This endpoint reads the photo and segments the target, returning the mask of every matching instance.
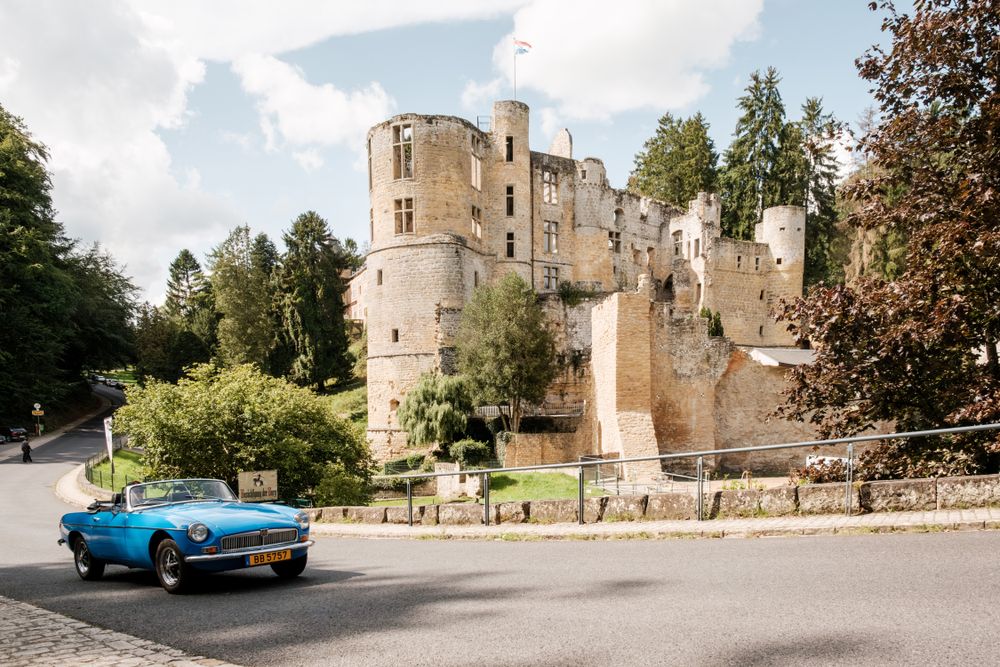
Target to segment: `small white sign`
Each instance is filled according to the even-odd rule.
[[[112,418],[107,416],[104,420],[104,426],[106,439],[106,443],[109,459],[113,459],[113,448],[112,425]]]
[[[241,501],[251,502],[277,500],[278,496],[277,470],[267,470],[265,471],[253,471],[239,472],[238,477],[239,497]]]
[[[36,402],[33,406],[36,411],[41,409],[41,404]]]

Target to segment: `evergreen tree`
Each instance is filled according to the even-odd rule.
[[[635,156],[635,166],[629,180],[629,189],[639,194],[683,207],[701,191],[714,192],[717,188],[717,166],[718,156],[714,149],[714,144],[708,135],[708,124],[700,113],[683,121],[667,113],[659,119],[658,127],[654,136],[645,142],[643,150]]]
[[[785,110],[777,87],[780,80],[777,70],[770,66],[763,78],[758,71],[753,73],[745,95],[738,100],[742,113],[734,132],[734,138],[724,157],[725,166],[719,181],[724,202],[722,225],[724,235],[739,239],[752,239],[756,223],[760,221],[763,208],[781,199],[782,188],[775,178],[779,157],[782,134],[785,129]]]
[[[262,369],[267,369],[267,357],[274,343],[275,331],[271,324],[271,312],[273,297],[271,289],[271,273],[274,267],[276,250],[264,234],[252,239],[249,227],[242,226],[234,229],[226,240],[212,251],[210,256],[211,282],[216,307],[221,318],[218,327],[218,353],[223,362],[230,366],[253,363]]]
[[[803,116],[800,122],[803,138],[802,148],[807,172],[805,182],[806,232],[805,286],[808,287],[819,282],[833,283],[843,280],[843,268],[837,256],[835,244],[838,234],[836,227],[838,216],[836,201],[836,182],[838,167],[834,151],[834,145],[840,126],[830,114],[824,112],[821,98],[808,98],[802,107]]]
[[[169,275],[167,285],[167,293],[164,305],[167,314],[182,319],[189,327],[194,317],[199,305],[199,297],[203,296],[207,288],[205,275],[199,262],[188,249],[182,249],[169,267]]]
[[[344,283],[340,273],[347,267],[346,254],[338,240],[332,236],[324,219],[314,212],[310,211],[299,216],[283,238],[287,249],[279,273],[277,298],[280,305],[284,332],[294,351],[289,378],[301,385],[314,385],[322,392],[327,380],[343,381],[350,378],[352,366],[347,350],[348,346],[343,314],[343,299]]]

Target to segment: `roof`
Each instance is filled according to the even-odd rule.
[[[811,349],[775,347],[746,347],[745,350],[752,359],[765,366],[795,366],[807,364],[811,364],[815,358],[816,351]]]

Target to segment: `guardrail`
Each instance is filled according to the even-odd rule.
[[[696,512],[697,521],[704,520],[704,486],[705,480],[704,457],[709,456],[828,446],[844,444],[848,445],[845,481],[845,515],[851,511],[854,461],[853,448],[854,443],[882,440],[926,437],[1000,429],[1000,423],[885,434],[863,435],[832,439],[745,447],[616,459],[605,459],[529,466],[486,468],[488,469],[433,472],[426,472],[382,477],[390,479],[406,480],[408,524],[413,526],[413,505],[412,480],[461,475],[479,475],[483,476],[484,524],[489,526],[490,520],[489,480],[491,474],[574,468],[578,469],[578,522],[584,524],[585,469],[594,466],[651,461],[661,461],[695,458],[697,487]]]

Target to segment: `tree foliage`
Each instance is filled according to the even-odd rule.
[[[408,443],[412,445],[443,444],[451,443],[455,437],[463,432],[467,423],[467,416],[473,407],[466,380],[459,376],[447,376],[432,372],[423,374],[418,382],[405,396],[397,411],[397,418],[401,428],[407,431]]]
[[[1000,368],[997,345],[1000,335],[1000,154],[1000,69],[1000,16],[993,3],[974,0],[935,0],[918,3],[912,15],[899,14],[890,3],[883,3],[883,29],[893,37],[890,50],[873,47],[857,62],[862,77],[872,82],[883,120],[862,139],[862,149],[872,157],[873,170],[850,185],[848,194],[858,204],[849,222],[856,227],[900,233],[906,240],[905,268],[894,282],[875,276],[860,278],[854,286],[815,289],[808,298],[786,307],[783,316],[797,338],[817,342],[816,363],[796,368],[784,415],[817,423],[824,435],[853,434],[888,419],[902,431],[1000,420]],[[911,441],[883,446],[867,458],[876,474],[894,476],[996,471],[999,436],[995,433],[942,440]]]
[[[253,363],[263,369],[268,369],[268,359],[277,335],[271,315],[273,297],[271,275],[277,262],[275,247],[264,233],[252,238],[248,226],[241,226],[234,229],[225,241],[215,248],[210,255],[211,284],[220,318],[218,326],[218,354],[223,363],[230,365]]]
[[[803,197],[802,204],[806,209],[804,282],[806,287],[822,282],[829,284],[842,281],[843,277],[842,257],[836,246],[838,214],[836,196],[836,183],[838,166],[834,151],[834,143],[842,127],[831,114],[824,112],[821,98],[811,97],[802,106],[803,115],[799,125],[802,135],[801,149],[804,162]]]
[[[742,114],[737,123],[731,143],[724,156],[725,165],[720,178],[722,197],[724,201],[722,225],[724,235],[739,239],[752,239],[755,225],[760,221],[763,209],[780,201],[781,185],[776,177],[781,149],[782,135],[785,131],[785,111],[778,87],[780,76],[774,68],[770,66],[763,77],[756,70],[751,76],[751,80],[738,102]]]
[[[283,499],[316,494],[319,502],[336,504],[364,502],[368,493],[372,464],[366,445],[347,422],[335,416],[324,400],[285,381],[265,375],[251,364],[224,369],[207,364],[194,367],[176,384],[155,381],[128,391],[128,404],[116,411],[114,428],[129,435],[133,444],[144,449],[144,461],[151,478],[206,477],[223,479],[235,486],[239,471],[273,469],[278,470],[279,490]]]
[[[700,192],[716,192],[718,185],[717,169],[718,155],[708,134],[709,125],[700,113],[683,121],[668,113],[659,119],[655,135],[645,142],[642,151],[635,156],[634,168],[629,180],[629,189],[642,195],[684,207]]]
[[[72,383],[80,381],[80,371],[87,367],[123,364],[132,356],[129,324],[134,308],[135,288],[107,254],[96,248],[81,250],[65,234],[51,203],[51,179],[46,166],[48,155],[46,148],[32,137],[23,122],[0,106],[0,318],[0,418],[26,420],[33,402],[49,405],[66,395]]]
[[[287,249],[279,270],[277,297],[282,318],[284,334],[294,353],[288,376],[299,385],[315,385],[321,392],[327,380],[344,381],[351,377],[352,364],[347,351],[348,345],[343,316],[343,298],[344,284],[341,274],[348,266],[347,256],[340,243],[330,232],[325,220],[314,212],[310,211],[299,216],[283,238]]]
[[[460,372],[469,379],[474,400],[478,405],[507,405],[510,416],[504,415],[505,426],[518,433],[525,405],[541,403],[558,369],[556,358],[554,336],[547,326],[545,316],[534,292],[526,282],[514,273],[509,273],[493,285],[478,288],[464,310],[456,342]]]

